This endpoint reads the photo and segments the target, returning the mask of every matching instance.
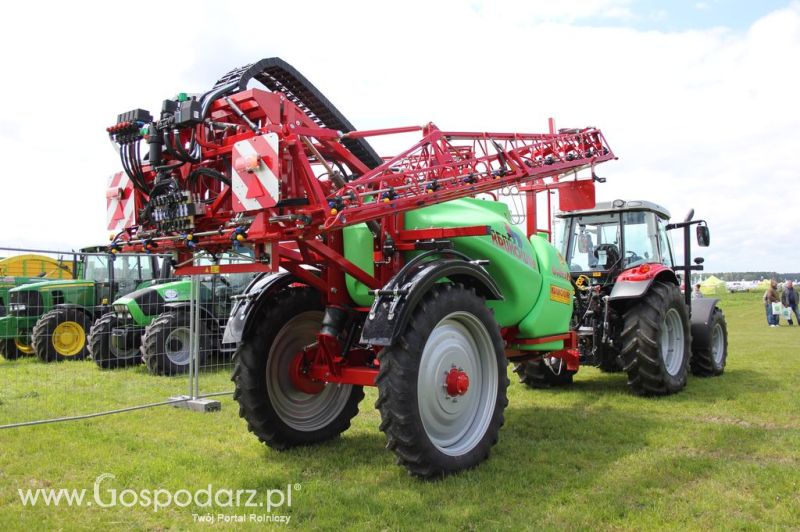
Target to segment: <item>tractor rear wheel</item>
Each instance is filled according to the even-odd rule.
[[[710,332],[710,344],[708,348],[695,350],[692,355],[691,362],[691,370],[694,375],[701,376],[719,376],[724,372],[727,356],[728,341],[727,336],[727,327],[725,318],[721,309],[715,307],[708,325]]]
[[[515,371],[519,376],[519,382],[525,384],[532,388],[548,388],[552,386],[563,386],[572,384],[575,371],[566,370],[566,364],[563,359],[555,358],[546,360],[542,357],[522,362],[516,365]]]
[[[0,355],[7,360],[16,360],[22,353],[18,349],[15,342],[15,339],[4,339],[0,340]]]
[[[240,405],[239,415],[247,422],[248,429],[258,437],[260,441],[277,450],[283,450],[294,446],[312,444],[335,438],[350,427],[351,420],[358,412],[358,405],[365,395],[361,386],[327,383],[316,393],[307,393],[295,387],[291,378],[293,361],[303,348],[315,342],[322,323],[324,308],[319,293],[309,288],[293,288],[282,291],[271,301],[264,305],[253,318],[255,326],[246,333],[233,357],[234,367],[232,379],[235,384],[234,398]]]
[[[38,358],[44,362],[49,362],[67,360],[82,360],[88,355],[88,345],[86,337],[92,323],[90,317],[80,309],[74,308],[56,308],[44,314],[36,323],[32,331],[32,346]]]
[[[120,322],[114,313],[106,313],[97,320],[92,327],[88,338],[89,350],[95,363],[102,369],[112,369],[141,363],[142,359],[139,347],[135,345],[127,346],[123,349],[114,346],[112,340],[112,329],[118,326]]]
[[[190,313],[188,309],[180,308],[162,313],[157,317],[146,327],[141,339],[141,350],[142,358],[151,374],[170,376],[184,374],[189,370],[191,354],[190,349]],[[215,335],[206,319],[200,319],[198,363],[201,367],[212,354],[216,343]]]
[[[499,431],[504,422],[504,410],[507,405],[507,364],[499,328],[483,299],[462,285],[440,284],[431,290],[415,310],[408,324],[395,343],[380,353],[380,371],[376,381],[378,388],[378,406],[382,420],[380,428],[387,436],[387,448],[396,453],[398,464],[405,466],[410,474],[425,478],[439,477],[475,466],[488,458],[491,447],[497,443]]]
[[[636,393],[642,395],[668,395],[680,391],[686,384],[689,364],[691,340],[687,309],[677,285],[656,281],[642,298],[624,313],[624,325],[622,333],[622,355],[628,377],[628,385]]]

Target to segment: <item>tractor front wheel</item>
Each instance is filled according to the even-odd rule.
[[[622,333],[622,355],[628,377],[628,386],[636,393],[642,395],[666,395],[676,393],[685,387],[689,364],[691,340],[687,308],[677,286],[670,283],[654,282],[649,291],[636,303],[624,313],[624,325]]]
[[[296,387],[291,377],[294,361],[303,348],[314,343],[322,323],[324,309],[319,293],[309,288],[291,288],[283,291],[261,308],[253,318],[255,327],[247,332],[234,355],[234,369],[232,379],[235,384],[234,397],[240,405],[240,415],[247,423],[248,429],[264,443],[279,451],[295,446],[317,443],[334,438],[349,428],[352,419],[358,412],[358,404],[365,395],[361,386],[330,383],[322,385],[316,390],[301,390]]]
[[[44,314],[36,323],[32,331],[32,346],[38,358],[44,362],[49,362],[67,360],[82,360],[88,355],[88,345],[86,337],[92,323],[88,315],[80,309],[74,308],[56,308]]]
[[[698,349],[693,352],[691,360],[691,371],[694,375],[701,376],[718,376],[722,374],[726,364],[728,343],[727,336],[727,324],[723,313],[720,309],[715,307],[708,325],[710,332],[710,343],[708,347],[703,349]]]
[[[112,369],[140,363],[142,359],[138,346],[134,345],[126,346],[122,349],[113,345],[112,338],[112,329],[118,326],[120,321],[114,313],[106,313],[95,322],[90,331],[89,338],[89,350],[95,363],[102,369]]]
[[[516,365],[515,371],[519,376],[520,382],[532,388],[548,388],[552,386],[564,386],[572,384],[574,375],[576,371],[567,370],[565,361],[559,358],[539,358],[522,362]]]
[[[189,370],[191,354],[190,349],[191,334],[190,329],[190,313],[188,309],[181,308],[162,313],[146,327],[141,339],[141,350],[142,358],[151,374],[170,376],[184,374]],[[198,363],[201,367],[211,355],[215,344],[215,336],[207,320],[200,319]]]
[[[406,328],[395,343],[381,352],[377,402],[382,420],[380,428],[387,436],[387,448],[395,452],[399,464],[405,466],[410,474],[424,478],[439,477],[475,466],[488,458],[491,449],[497,442],[507,403],[507,364],[499,328],[483,299],[462,285],[440,284],[431,290],[415,310]]]

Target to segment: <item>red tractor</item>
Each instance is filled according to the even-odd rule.
[[[562,208],[586,208],[594,206],[594,173],[578,180],[578,172],[614,158],[600,130],[591,128],[536,134],[441,131],[434,124],[358,132],[303,75],[276,57],[230,72],[200,97],[181,95],[164,101],[158,119],[140,109],[125,113],[107,130],[118,146],[124,172],[114,175],[106,195],[110,226],[116,233],[109,251],[144,250],[175,253],[177,274],[267,271],[238,298],[222,341],[240,344],[234,358],[235,398],[251,432],[276,450],[323,441],[345,432],[364,395],[362,386],[377,386],[382,431],[399,462],[417,477],[439,477],[483,462],[497,439],[507,401],[507,360],[571,356],[578,340],[571,328],[572,287],[568,265],[536,227],[535,192],[558,188]],[[372,136],[419,132],[418,142],[392,157],[379,157],[366,140]],[[528,202],[528,232],[515,227],[507,205],[493,194],[514,185],[522,190]],[[191,266],[198,253],[214,260],[247,247],[252,264]],[[145,141],[149,151],[145,158],[138,151]]]
[[[727,357],[727,328],[723,312],[717,305],[719,299],[707,298],[691,299],[691,290],[687,288],[682,296],[677,270],[682,270],[684,284],[689,285],[692,270],[702,270],[702,259],[698,258],[691,264],[690,226],[695,226],[699,246],[709,246],[709,229],[703,220],[692,220],[693,212],[681,223],[669,223],[670,215],[666,209],[649,201],[616,201],[599,204],[594,208],[561,213],[555,238],[557,246],[569,264],[576,294],[572,328],[578,332],[580,364],[596,366],[605,372],[626,371],[631,391],[644,395],[665,395],[680,391],[686,384],[688,372],[701,376],[717,376],[723,373]],[[516,369],[522,382],[533,387],[570,384],[578,368],[572,359],[546,356],[519,364]],[[684,266],[674,266],[674,252],[667,231],[682,228]]]

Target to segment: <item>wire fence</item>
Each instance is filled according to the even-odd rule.
[[[231,356],[237,345],[222,342],[233,297],[244,290],[255,274],[200,275],[180,278],[172,273],[170,257],[157,255],[109,254],[99,248],[65,252],[0,248],[0,337],[0,428],[90,417],[167,404],[184,404],[189,399],[230,393]],[[197,258],[195,264],[209,263],[208,258]]]

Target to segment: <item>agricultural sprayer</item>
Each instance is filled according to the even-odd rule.
[[[569,326],[573,310],[573,286],[568,265],[537,226],[536,192],[558,190],[561,210],[594,207],[594,165],[615,158],[599,129],[587,128],[537,134],[442,131],[433,124],[358,132],[322,94],[292,67],[275,57],[228,73],[200,97],[182,94],[164,101],[158,118],[140,109],[121,114],[108,132],[117,143],[124,171],[112,176],[107,195],[110,228],[115,232],[110,251],[139,250],[175,253],[178,274],[253,271],[270,271],[238,298],[225,332],[226,342],[238,341],[233,379],[242,417],[258,438],[276,450],[328,440],[347,430],[366,386],[377,386],[382,429],[397,460],[415,475],[432,478],[473,466],[485,459],[496,442],[507,402],[507,362],[574,354],[578,339]],[[415,144],[392,157],[380,157],[367,141],[370,137],[415,132],[421,136]],[[523,193],[527,208],[527,234],[514,225],[508,207],[494,192],[513,186]],[[200,251],[211,259],[246,247],[254,259],[252,264],[193,266],[191,257]],[[579,170],[591,170],[579,179]]]

